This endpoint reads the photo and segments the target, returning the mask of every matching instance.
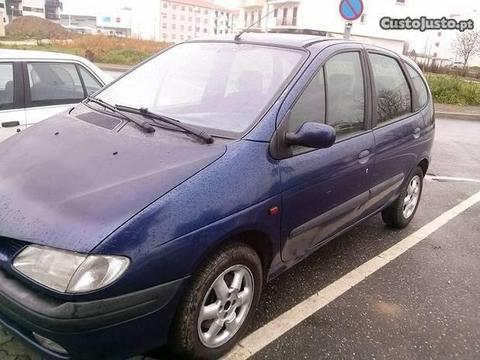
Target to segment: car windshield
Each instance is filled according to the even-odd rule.
[[[208,129],[214,134],[237,136],[249,128],[262,113],[278,91],[299,65],[304,55],[303,51],[274,47],[244,44],[213,42],[196,42],[177,45],[150,60],[126,75],[98,94],[98,98],[111,104],[125,105],[137,108],[146,108],[152,112],[170,117],[185,123]]]

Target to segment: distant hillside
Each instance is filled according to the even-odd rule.
[[[16,40],[33,39],[41,40],[42,39],[63,39],[72,38],[73,34],[60,25],[41,18],[29,16],[23,16],[15,19],[14,21],[7,25],[5,29],[7,38]]]

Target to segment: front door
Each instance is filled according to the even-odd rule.
[[[1,141],[17,133],[25,128],[25,113],[23,99],[23,84],[20,64],[12,62],[1,62],[0,65],[0,141]]]
[[[365,59],[361,49],[353,47],[350,51],[333,54],[319,69],[291,109],[287,121],[287,131],[296,131],[303,123],[312,121],[325,123],[335,128],[337,132],[336,144],[327,149],[314,149],[299,147],[293,147],[289,156],[279,161],[282,183],[282,237],[284,244],[282,255],[284,261],[295,261],[313,250],[334,234],[354,223],[362,213],[369,198],[370,178],[369,168],[372,162],[372,154],[374,143],[373,135],[368,125],[366,110],[368,90],[365,79]]]

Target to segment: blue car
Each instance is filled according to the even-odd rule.
[[[320,248],[324,244],[368,218],[380,213],[387,226],[405,228],[415,215],[429,163],[435,127],[432,97],[419,68],[411,61],[385,49],[354,42],[301,34],[245,34],[241,36],[189,41],[172,47],[147,61],[65,113],[53,117],[0,143],[0,323],[49,359],[123,359],[167,345],[175,355],[217,359],[244,336],[260,298],[263,285]]]

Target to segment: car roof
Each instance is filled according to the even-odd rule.
[[[13,60],[56,60],[60,59],[65,60],[75,60],[84,62],[86,60],[79,56],[64,53],[43,51],[23,50],[1,49],[0,52],[0,60],[10,59]]]

